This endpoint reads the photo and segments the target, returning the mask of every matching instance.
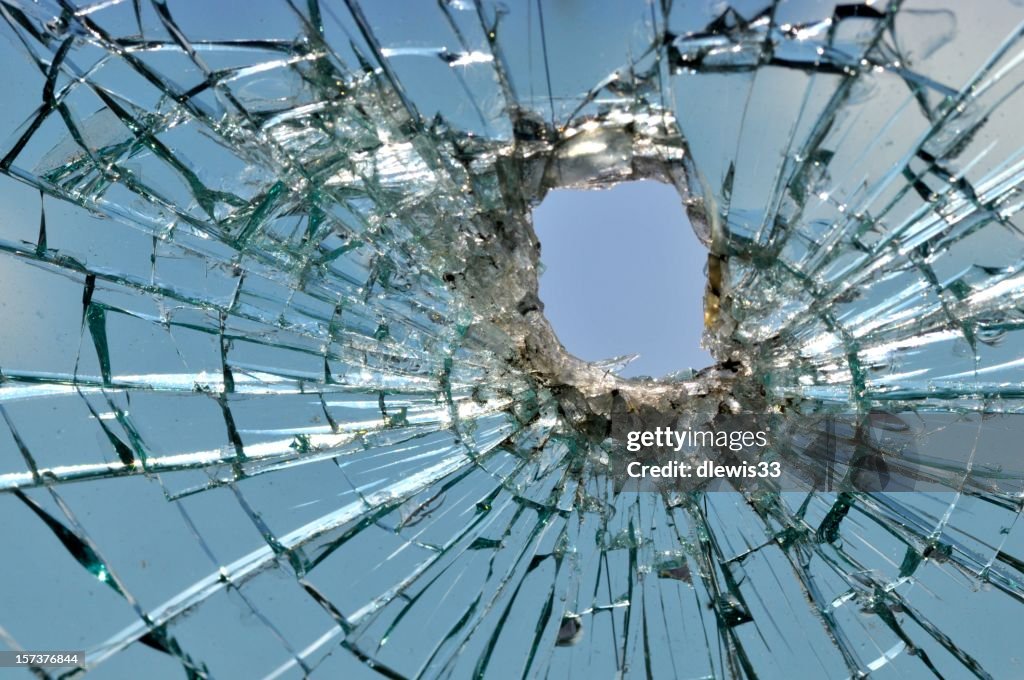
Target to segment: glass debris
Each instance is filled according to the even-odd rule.
[[[1020,461],[983,455],[1020,451],[1016,422],[1024,394],[1024,236],[1021,231],[1024,11],[1017,2],[710,2],[556,3],[386,3],[3,0],[0,262],[0,541],[0,645],[10,649],[86,649],[83,666],[46,673],[106,677],[411,677],[1012,677],[1022,674],[1019,639],[1024,563]],[[540,252],[530,212],[552,188],[596,188],[644,177],[674,185],[708,254],[704,339],[717,364],[695,373],[641,381],[571,357],[556,340],[536,290]],[[770,414],[784,422],[768,453],[813,471],[816,436],[849,444],[839,486],[786,488],[768,480],[732,490],[625,491],[611,473],[625,431],[701,424],[732,413]],[[865,448],[920,491],[867,490],[852,476]],[[905,473],[868,425],[912,440],[916,467]]]

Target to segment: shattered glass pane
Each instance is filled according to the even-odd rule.
[[[1019,677],[1018,623],[1024,592],[1020,410],[1024,407],[1023,48],[1024,10],[1017,2],[621,2],[594,11],[587,3],[392,3],[267,0],[247,2],[1,0],[4,106],[0,112],[0,542],[0,648],[85,650],[80,666],[43,672],[118,677],[463,677]],[[701,371],[645,380],[619,377],[617,364],[586,363],[565,352],[545,319],[536,281],[541,254],[530,212],[553,188],[598,188],[644,178],[675,186],[708,257],[703,340],[717,363]],[[763,457],[784,463],[789,480],[632,490],[617,476],[626,432],[770,416],[773,438]]]

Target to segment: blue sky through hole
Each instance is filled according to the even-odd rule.
[[[542,258],[545,268],[540,280],[540,294],[546,313],[562,343],[575,355],[592,362],[634,352],[642,355],[622,372],[627,376],[649,375],[659,376],[686,368],[701,368],[713,362],[709,354],[700,346],[706,250],[694,235],[674,187],[650,180],[624,183],[605,191],[561,190],[551,192],[534,212],[535,227],[542,244]]]

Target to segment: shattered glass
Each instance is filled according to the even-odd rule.
[[[275,0],[240,2],[2,0],[0,155],[0,647],[85,649],[80,668],[37,670],[40,676],[289,678],[294,677],[1014,677],[1024,673],[1018,651],[1024,563],[1018,416],[1024,395],[1024,143],[1024,9],[1016,2],[677,2],[586,3],[441,0],[435,3]],[[530,212],[553,188],[600,188],[639,178],[671,183],[708,253],[704,341],[717,364],[661,378],[620,378],[621,361],[587,363],[566,353],[545,318],[536,287],[541,254]],[[804,476],[791,488],[765,481],[735,489],[626,490],[613,473],[624,432],[754,412],[782,420],[770,451]],[[912,440],[916,453],[906,492],[851,482],[868,422]],[[839,484],[818,484],[812,458],[818,435],[849,444]],[[1008,461],[981,461],[998,449]]]

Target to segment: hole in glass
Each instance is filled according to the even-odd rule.
[[[534,210],[534,226],[542,245],[543,272],[540,279],[540,296],[545,305],[545,314],[566,349],[583,360],[599,361],[622,355],[641,355],[620,372],[624,377],[661,376],[688,368],[701,368],[714,362],[708,352],[700,346],[703,323],[703,297],[707,251],[694,234],[674,187],[649,180],[621,184],[607,190],[555,190]]]

